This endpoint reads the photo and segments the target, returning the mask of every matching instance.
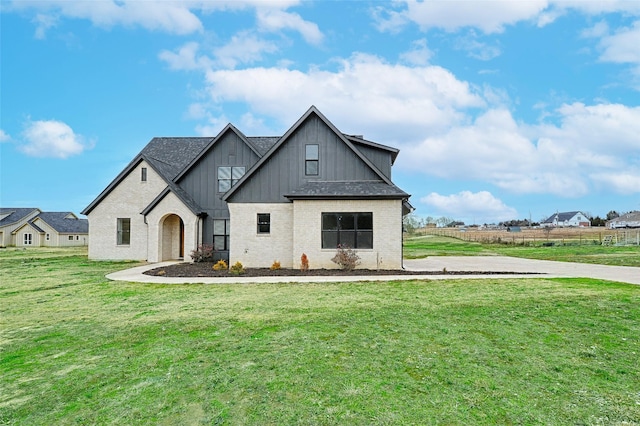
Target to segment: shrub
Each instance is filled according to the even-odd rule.
[[[270,268],[272,270],[277,270],[281,269],[281,265],[279,261],[274,261]]]
[[[245,273],[245,271],[244,267],[240,261],[237,261],[235,264],[230,267],[230,272],[235,275],[240,275]]]
[[[200,244],[197,248],[191,251],[190,255],[193,261],[196,262],[212,261],[215,251],[213,245],[209,244]]]
[[[213,270],[227,270],[228,268],[228,266],[226,262],[222,259],[221,259],[213,265]]]
[[[338,245],[336,255],[331,259],[334,263],[338,264],[343,270],[352,270],[360,264],[360,258],[357,254],[356,250],[344,245]]]
[[[307,255],[304,252],[301,257],[301,263],[300,270],[303,271],[308,271],[309,269],[309,263]]]

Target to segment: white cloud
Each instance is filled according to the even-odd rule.
[[[28,155],[35,157],[48,157],[64,159],[82,153],[87,147],[81,135],[75,134],[71,127],[63,122],[54,120],[48,120],[44,121],[30,121],[23,132],[22,135],[24,141],[19,145],[18,149]]]
[[[239,64],[253,63],[262,59],[264,53],[272,53],[277,51],[277,47],[274,43],[260,39],[254,35],[247,32],[243,32],[233,36],[229,43],[224,46],[214,49],[214,54],[218,62],[225,68],[234,68]]]
[[[640,21],[636,21],[631,28],[624,28],[611,35],[604,36],[600,42],[599,46],[603,51],[599,59],[606,62],[640,64]]]
[[[426,39],[421,39],[419,40],[415,40],[412,44],[412,49],[408,51],[401,54],[400,58],[407,63],[414,65],[424,66],[428,64],[430,60],[434,53],[428,48]]]
[[[334,72],[315,69],[305,72],[280,68],[253,68],[238,70],[209,70],[206,75],[207,89],[211,99],[216,105],[225,102],[246,102],[252,111],[277,119],[284,124],[290,124],[313,103],[332,117],[337,117],[336,123],[342,130],[347,122],[357,131],[361,129],[391,135],[395,140],[448,128],[464,119],[463,109],[485,106],[483,99],[472,90],[468,83],[458,80],[449,71],[437,66],[413,67],[387,63],[379,58],[370,55],[356,54],[350,58],[339,61],[340,69]]]
[[[457,40],[456,44],[456,48],[467,52],[468,56],[479,60],[486,61],[493,59],[501,54],[501,50],[499,47],[490,45],[479,41],[472,37],[465,37]]]
[[[515,209],[504,204],[500,199],[496,198],[488,191],[482,191],[475,193],[468,191],[463,191],[457,194],[443,195],[433,192],[426,196],[421,198],[420,202],[425,204],[437,210],[438,213],[443,215],[452,216],[456,219],[465,219],[465,221],[475,221],[477,218],[483,222],[499,222],[513,219],[518,217],[518,213]]]
[[[298,14],[276,9],[257,8],[257,17],[259,28],[265,31],[276,32],[285,29],[293,30],[299,32],[308,43],[318,45],[323,41],[324,36],[316,24],[302,19]]]
[[[122,0],[82,1],[50,0],[45,2],[15,1],[11,4],[11,9],[35,9],[39,11],[36,21],[36,38],[43,38],[47,30],[62,17],[77,19],[86,19],[96,26],[104,28],[111,28],[118,25],[129,26],[139,26],[148,30],[163,31],[176,34],[187,34],[203,30],[203,26],[199,18],[190,11],[190,4],[186,3],[162,1],[148,1]]]
[[[439,28],[452,32],[467,27],[477,28],[486,33],[501,33],[507,25],[512,25],[523,20],[533,20],[548,6],[548,2],[544,0],[516,1],[504,0],[488,1],[428,1],[406,0],[396,2],[394,6],[403,5],[404,9],[381,11],[385,18],[380,18],[378,23],[381,30],[396,30],[410,22],[415,23],[424,30],[431,28]]]
[[[166,50],[161,51],[158,57],[167,63],[172,70],[185,70],[206,69],[212,65],[212,61],[208,58],[204,56],[196,56],[199,48],[199,44],[195,42],[188,42],[178,49],[177,52],[173,52]]]
[[[637,181],[637,160],[640,156],[640,107],[633,108],[622,105],[604,104],[590,106],[576,103],[562,106],[555,112],[560,125],[545,124],[530,126],[515,121],[506,109],[490,109],[480,116],[472,124],[455,127],[438,135],[428,137],[419,143],[405,147],[399,164],[407,168],[444,178],[459,179],[471,179],[488,182],[514,193],[550,193],[565,197],[577,197],[585,194],[595,187],[603,188],[602,182],[607,182],[610,188],[618,192],[640,192],[640,185],[633,186]]]
[[[0,143],[10,141],[11,139],[10,135],[6,133],[3,129],[0,129]]]
[[[135,27],[181,35],[196,33],[204,31],[204,25],[198,15],[221,11],[255,9],[258,28],[263,31],[276,32],[283,30],[291,30],[299,33],[308,43],[318,45],[323,41],[324,36],[316,24],[303,19],[299,14],[285,11],[290,7],[299,4],[299,0],[267,1],[260,0],[212,1],[202,0],[180,1],[150,0],[145,1],[129,0],[74,1],[66,0],[52,0],[42,1],[14,0],[5,10],[20,10],[31,9],[38,12],[33,20],[36,26],[35,37],[41,39],[46,37],[47,30],[58,24],[62,18],[81,19],[89,20],[95,26],[108,29],[116,26]]]

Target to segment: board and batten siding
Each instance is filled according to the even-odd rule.
[[[145,161],[141,161],[88,215],[90,236],[89,243],[89,258],[99,260],[148,260],[148,230],[144,216],[140,213],[167,187],[166,182]],[[131,222],[130,245],[117,245],[117,218],[129,218]],[[147,181],[141,181],[141,167],[147,167]]]
[[[217,170],[218,166],[245,166],[245,174],[258,161],[259,157],[235,132],[229,129],[226,133],[219,138],[199,160],[186,175],[179,180],[179,184],[207,214],[202,231],[203,243],[212,244],[213,240],[213,218],[229,218],[229,211],[226,203],[221,198],[224,194],[218,192]]]
[[[243,185],[243,187],[229,198],[229,203],[290,203],[288,199],[283,196],[307,182],[316,180],[325,181],[380,180],[379,176],[346,145],[334,131],[315,115],[310,115],[278,149],[268,159]],[[317,144],[319,148],[319,175],[305,176],[305,148],[306,144]]]

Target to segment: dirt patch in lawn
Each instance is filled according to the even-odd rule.
[[[387,270],[355,269],[350,271],[339,269],[311,269],[306,271],[284,268],[273,270],[269,268],[246,268],[244,273],[240,276],[249,277],[290,276],[340,276],[407,275],[493,275],[516,274],[524,274],[520,272],[490,271],[451,271],[447,270],[429,271]],[[233,274],[228,270],[213,270],[214,263],[210,262],[188,263],[186,262],[157,268],[144,272],[144,274],[154,276],[177,277],[222,277],[239,276]]]

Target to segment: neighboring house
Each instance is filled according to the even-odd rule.
[[[88,216],[91,232],[88,256],[92,259],[133,259],[154,262],[188,257],[191,251],[201,244],[213,244],[217,257],[249,267],[267,267],[277,260],[284,267],[298,267],[303,253],[308,256],[311,269],[337,267],[331,261],[339,244],[355,248],[362,260],[361,267],[395,269],[402,268],[402,217],[413,209],[408,201],[410,196],[391,182],[391,169],[399,150],[366,140],[362,137],[343,134],[313,106],[282,136],[278,137],[247,137],[230,123],[215,138],[154,138],[147,145],[82,213]]]
[[[640,211],[636,211],[634,212],[630,212],[611,220],[606,223],[607,228],[613,229],[620,228],[640,228]]]
[[[88,244],[88,220],[79,218],[71,212],[44,212],[35,208],[1,208],[0,213],[0,242],[3,247],[10,246],[26,247],[35,246],[49,246],[53,247],[72,246],[84,246]]]
[[[42,212],[37,208],[0,208],[0,247],[15,246],[16,244],[16,237],[14,232],[17,228],[21,227]]]
[[[568,212],[556,213],[551,216],[541,223],[541,227],[591,227],[590,220],[583,212],[577,211],[572,212]]]

